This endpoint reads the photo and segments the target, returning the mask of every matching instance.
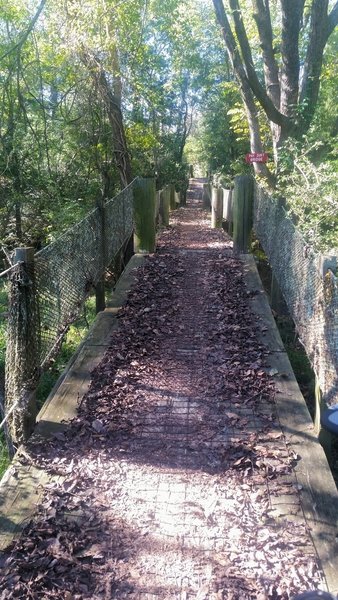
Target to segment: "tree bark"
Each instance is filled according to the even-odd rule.
[[[121,89],[118,81],[115,80],[114,87],[118,95],[113,92],[109,84],[101,63],[88,52],[84,51],[81,56],[83,62],[87,67],[92,78],[100,94],[106,108],[108,117],[112,130],[115,163],[119,173],[121,185],[122,189],[132,182],[132,172],[130,158],[127,146],[120,103],[121,99],[120,93]]]
[[[271,23],[271,19],[269,5],[269,0],[253,0],[254,13],[253,16],[256,23],[261,45],[264,64],[264,75],[267,94],[278,109],[280,108],[280,88],[278,68],[273,47],[273,35]]]
[[[298,99],[299,73],[299,38],[302,10],[302,5],[301,0],[281,0],[282,20],[282,32],[281,51],[282,59],[281,82],[281,100],[280,107],[283,114],[291,119],[295,118]]]
[[[311,123],[317,103],[320,85],[320,77],[323,61],[323,55],[325,46],[329,36],[338,22],[338,1],[328,16],[328,0],[313,0],[311,15],[311,20],[309,40],[304,68],[302,88],[300,95],[300,102],[304,107],[302,118],[300,125],[300,134],[306,133]]]
[[[213,0],[216,16],[220,24],[225,43],[234,72],[239,83],[249,122],[252,151],[261,152],[258,117],[254,98],[258,100],[269,120],[273,136],[276,164],[280,145],[290,136],[301,137],[309,128],[317,105],[324,49],[328,38],[338,21],[338,1],[328,16],[328,0],[312,0],[311,16],[309,29],[305,34],[307,49],[301,94],[299,94],[300,63],[299,54],[299,38],[303,20],[304,0],[281,0],[282,30],[282,69],[279,75],[273,47],[273,34],[268,0],[253,0],[254,15],[261,43],[264,65],[265,88],[261,82],[255,69],[249,42],[242,17],[239,0],[229,0],[239,47],[230,26],[224,7],[223,0]],[[255,164],[255,171],[264,174],[266,167]]]
[[[254,94],[264,110],[269,120],[283,127],[287,126],[287,120],[283,114],[278,110],[266,92],[259,80],[254,66],[250,47],[243,22],[238,0],[230,0],[230,5],[233,11],[233,16],[237,38],[241,49],[243,59],[243,63],[242,62],[236,46],[236,42],[231,30],[231,28],[224,9],[223,0],[213,0],[218,19],[222,27],[224,40],[228,39],[229,44],[231,40],[231,46],[233,46],[236,57],[236,64],[237,68],[244,71],[244,75],[248,82]]]
[[[279,77],[279,72],[273,46],[273,35],[269,3],[269,0],[253,0],[253,4],[254,12],[253,16],[256,23],[261,45],[264,67],[264,77],[267,94],[275,106],[280,110],[280,99],[281,95]],[[280,138],[280,126],[270,120],[270,127],[272,136],[274,151],[274,157],[277,165],[278,155],[277,142]]]
[[[213,0],[217,18],[222,29],[223,36],[231,64],[240,87],[241,94],[246,112],[249,126],[250,136],[250,145],[251,151],[261,153],[264,151],[260,133],[260,128],[257,110],[255,103],[253,94],[240,57],[234,36],[225,12],[222,0]],[[256,174],[264,177],[273,184],[273,178],[271,173],[265,163],[254,163],[254,169]]]

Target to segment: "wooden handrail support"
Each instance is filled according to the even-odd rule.
[[[234,183],[235,183],[233,199],[233,246],[235,254],[244,254],[248,253],[253,221],[253,193],[254,189],[253,182],[253,178],[249,175],[235,177]]]

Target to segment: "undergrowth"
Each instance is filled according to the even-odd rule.
[[[59,377],[65,368],[68,362],[71,358],[88,333],[88,329],[95,319],[95,295],[90,297],[86,302],[81,316],[71,325],[63,343],[60,351],[50,369],[41,376],[39,384],[37,388],[37,404],[39,410],[44,403]],[[6,322],[3,318],[0,322],[0,373],[1,385],[2,391],[4,386],[5,359],[6,339]],[[0,479],[10,463],[5,438],[2,430],[0,433]],[[1,306],[1,312],[7,308],[7,297],[6,293],[3,289],[0,293],[0,306],[3,301],[3,306]]]
[[[286,315],[279,315],[275,313],[275,320],[284,346],[301,391],[306,401],[307,406],[312,417],[314,416],[314,399],[315,377],[314,373],[304,348],[300,342],[292,318]],[[258,261],[258,271],[264,287],[269,297],[271,290],[271,269],[268,263],[266,256],[256,241],[252,248],[253,253]]]
[[[95,296],[91,296],[86,302],[81,316],[71,325],[63,343],[60,352],[57,356],[53,364],[48,371],[42,374],[37,390],[37,404],[39,409],[41,408],[51,390],[59,377],[65,368],[68,362],[76,351],[79,346],[86,336],[89,328],[95,318]]]
[[[305,239],[317,252],[338,254],[338,174],[337,167],[338,159],[336,154],[324,162],[315,163],[313,156],[320,146],[319,142],[311,144],[305,139],[302,144],[289,140],[286,148],[281,152],[280,163],[280,171],[278,179],[278,192],[287,199],[288,210],[296,220],[297,227],[303,234]]]

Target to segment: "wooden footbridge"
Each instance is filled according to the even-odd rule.
[[[338,510],[337,491],[303,397],[299,389],[278,332],[251,254],[234,255],[230,237],[221,229],[210,227],[210,219],[201,202],[202,180],[190,180],[187,205],[170,212],[170,227],[163,227],[158,236],[156,252],[134,254],[123,273],[106,310],[100,312],[83,345],[73,359],[38,416],[37,427],[27,443],[20,448],[1,485],[0,549],[1,553],[0,598],[186,600],[257,599],[285,600],[304,590],[317,589],[338,593],[338,574],[336,528]]]

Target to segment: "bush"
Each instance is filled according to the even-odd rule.
[[[327,160],[323,163],[316,164],[311,159],[311,155],[318,148],[319,144],[308,145],[305,140],[301,146],[288,140],[288,147],[282,150],[280,160],[280,173],[278,179],[278,192],[287,199],[287,208],[296,219],[297,226],[303,233],[305,238],[317,251],[325,253],[334,250],[338,255],[338,183],[337,160]]]

